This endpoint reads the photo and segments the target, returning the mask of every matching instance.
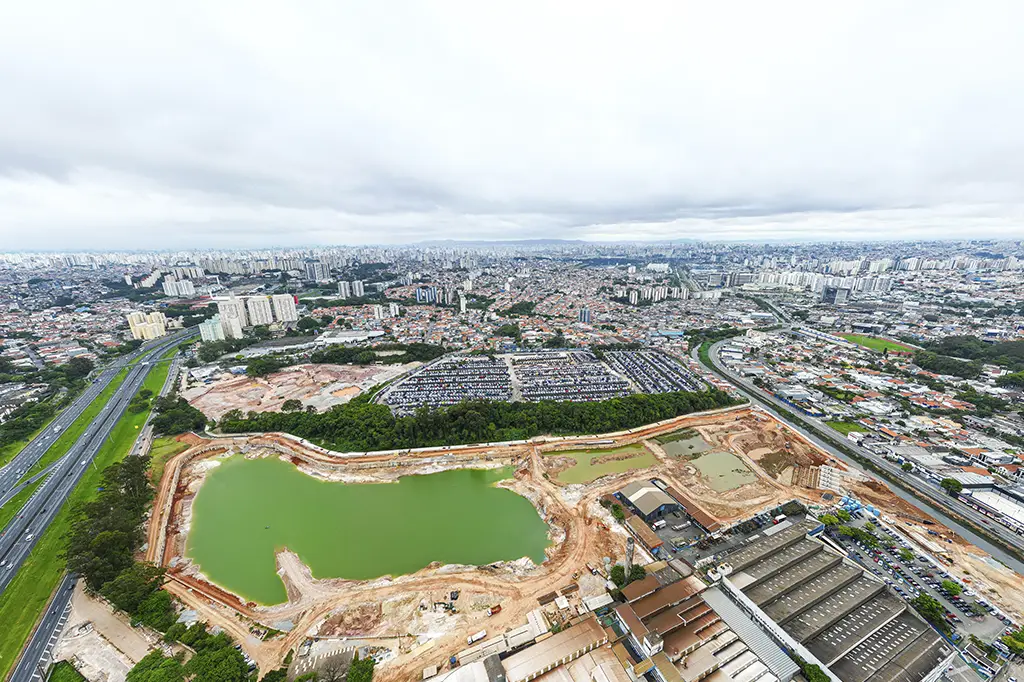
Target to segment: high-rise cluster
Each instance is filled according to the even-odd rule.
[[[233,295],[216,299],[219,314],[200,325],[201,338],[205,341],[214,341],[229,338],[242,338],[245,328],[255,326],[294,322],[299,319],[294,297],[289,294],[277,294],[272,296],[261,295],[238,297]]]
[[[133,339],[138,340],[146,340],[155,339],[166,335],[166,318],[164,314],[160,312],[144,313],[138,312],[128,314],[127,319]]]

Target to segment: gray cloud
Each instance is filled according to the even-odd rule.
[[[207,3],[5,3],[0,16],[0,244],[7,248],[238,246],[314,243],[394,243],[438,238],[745,239],[1024,237],[1024,44],[1018,38],[1024,7],[1019,3],[870,2],[844,6],[827,3],[569,3]]]

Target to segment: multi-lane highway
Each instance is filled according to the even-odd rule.
[[[195,328],[161,340],[144,348],[109,369],[115,373],[137,356],[140,360],[129,369],[128,375],[83,433],[63,457],[47,469],[48,477],[3,531],[0,539],[0,594],[6,589],[39,538],[53,520],[97,454],[129,403],[141,387],[148,373],[160,356],[170,348],[195,334]],[[71,576],[65,576],[31,638],[27,644],[10,680],[14,682],[31,682],[41,680],[56,637],[65,622],[75,579]],[[39,444],[39,451],[16,467],[25,470],[39,460],[46,448]],[[61,430],[75,420],[62,414],[46,429],[57,436],[53,429],[59,422]],[[112,376],[96,383],[105,386]],[[48,438],[46,442],[52,443],[55,438]]]
[[[187,331],[173,337],[169,337],[145,349],[139,362],[129,368],[127,376],[85,431],[58,462],[51,468],[51,472],[18,513],[0,533],[0,595],[4,591],[42,534],[53,520],[107,438],[130,401],[138,391],[155,361],[169,348],[187,338],[192,333]]]
[[[798,417],[808,428],[787,418],[781,411],[793,413],[795,408],[758,389],[751,383],[726,367],[720,357],[720,348],[727,341],[718,341],[709,348],[709,357],[716,369],[755,403],[791,427],[819,447],[859,470],[863,470],[861,464],[833,445],[839,444],[869,461],[890,476],[892,480],[902,481],[918,494],[912,494],[895,485],[886,484],[894,493],[915,504],[925,504],[940,521],[1018,572],[1024,574],[1023,562],[943,512],[953,513],[1012,547],[1020,547],[1024,539],[929,483],[911,477],[898,466],[873,452],[854,443],[819,420],[803,414]],[[868,474],[877,479],[869,470]]]
[[[57,589],[33,636],[26,646],[10,678],[10,682],[41,682],[46,679],[46,670],[54,647],[69,616],[72,597],[76,580],[73,576],[66,574]]]
[[[77,420],[98,395],[107,387],[129,360],[129,358],[121,358],[100,373],[82,394],[60,413],[5,466],[0,469],[0,507],[17,493],[20,488],[17,484],[22,477],[43,455],[47,450],[73,422]]]

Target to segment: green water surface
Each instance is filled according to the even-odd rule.
[[[557,474],[556,478],[561,482],[570,484],[587,483],[605,475],[653,466],[657,461],[652,453],[641,444],[637,443],[616,448],[558,451],[546,453],[547,456],[568,457],[575,459],[577,464]],[[595,464],[591,460],[604,456],[624,453],[635,455],[622,459]]]
[[[548,529],[529,500],[492,484],[511,475],[511,468],[484,470],[461,469],[433,474],[402,477],[397,483],[347,484],[317,480],[299,471],[291,464],[275,458],[248,459],[236,455],[209,472],[196,497],[186,553],[209,579],[246,599],[269,605],[286,601],[286,592],[275,567],[275,550],[286,547],[300,556],[316,578],[372,579],[384,575],[410,574],[433,562],[479,565],[529,556],[538,565],[544,560]]]
[[[756,480],[756,476],[739,457],[730,452],[707,452],[691,462],[708,480],[710,487],[717,492],[723,492],[737,488]]]

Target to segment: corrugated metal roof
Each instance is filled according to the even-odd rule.
[[[759,625],[754,622],[743,610],[717,587],[713,586],[702,592],[701,596],[707,604],[713,608],[722,620],[729,626],[772,672],[779,679],[789,679],[800,669]]]

